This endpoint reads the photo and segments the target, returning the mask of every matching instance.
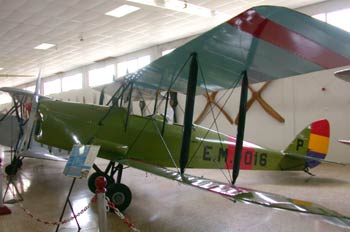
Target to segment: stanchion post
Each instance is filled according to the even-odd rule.
[[[4,215],[12,213],[11,212],[11,210],[9,208],[4,205],[3,206],[3,201],[2,184],[3,179],[2,164],[2,159],[0,156],[0,197],[1,195],[0,204],[0,215]]]
[[[98,214],[99,231],[102,232],[107,232],[107,224],[106,211],[105,200],[105,196],[107,181],[105,177],[101,176],[96,178],[95,182],[97,198]]]

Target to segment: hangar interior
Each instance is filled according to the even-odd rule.
[[[350,32],[350,2],[346,0],[300,0],[292,1],[270,0],[249,1],[241,0],[230,1],[218,0],[189,0],[182,3],[202,9],[201,13],[170,8],[153,1],[149,4],[134,0],[103,1],[85,0],[64,1],[14,0],[0,0],[0,87],[15,87],[34,92],[39,69],[41,77],[40,94],[60,100],[98,105],[101,94],[101,85],[108,84],[127,74],[141,68],[178,47],[245,10],[256,5],[273,5],[284,6],[315,17]],[[310,176],[304,172],[252,171],[241,170],[237,185],[317,203],[350,217],[349,174],[350,146],[339,143],[338,139],[350,139],[350,124],[347,116],[350,112],[350,84],[334,77],[334,73],[349,66],[272,81],[260,95],[285,121],[281,122],[272,117],[256,99],[247,113],[244,140],[277,150],[285,149],[300,131],[312,122],[321,119],[327,119],[330,124],[330,144],[326,160],[344,163],[347,165],[323,164],[310,171],[316,176]],[[239,203],[233,203],[213,194],[183,185],[143,171],[127,167],[123,175],[123,183],[127,183],[132,192],[133,202],[124,212],[125,216],[141,231],[347,231],[350,227],[319,217]],[[50,221],[58,221],[72,179],[63,175],[65,163],[38,159],[24,159],[23,166],[18,172],[14,181],[24,200],[21,205],[36,217]],[[8,215],[0,215],[0,231],[54,231],[56,227],[35,221],[17,204],[5,204],[13,212]],[[234,89],[219,91],[216,96],[219,103],[234,120],[239,111],[240,87]],[[86,180],[82,179],[75,184],[71,197],[73,208],[77,212],[87,206],[93,194],[88,190]],[[97,207],[93,204],[78,219],[83,231],[98,231]],[[237,126],[229,122],[219,109],[214,107],[214,112],[217,117],[217,130],[233,136],[237,135]],[[110,231],[130,231],[129,226],[115,214],[107,213],[107,223]],[[226,182],[225,178],[219,170],[194,169],[188,171],[192,174]],[[197,119],[207,104],[206,96],[197,95],[193,119]],[[134,11],[123,16],[114,17],[107,14],[123,4],[133,6]],[[178,94],[179,104],[176,111],[177,121],[183,123],[186,95]],[[5,93],[0,95],[0,108],[3,114],[12,106],[11,98]],[[74,220],[60,226],[60,231],[77,231],[76,224]],[[4,166],[12,162],[6,147],[2,147],[1,157]],[[213,119],[207,113],[198,124],[205,127],[211,127]],[[133,114],[141,115],[139,101],[135,101],[132,106]],[[146,114],[152,114],[154,100],[147,100]],[[108,161],[99,158],[95,161],[102,167],[107,166]],[[258,92],[264,83],[252,84],[253,89]],[[3,193],[7,187],[7,181],[3,174]],[[106,92],[103,103],[107,102],[112,95]],[[232,96],[226,101],[220,99],[227,94]],[[211,11],[212,16],[204,15],[206,9]],[[41,43],[51,48],[37,48]],[[161,114],[165,109],[162,105],[157,113]],[[5,201],[12,197],[12,193],[8,192]],[[64,217],[69,217],[71,213],[67,209]],[[253,96],[250,90],[248,97]]]

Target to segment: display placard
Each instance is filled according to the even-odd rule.
[[[65,168],[63,172],[66,176],[68,176],[80,178],[87,178],[89,172],[97,156],[100,146],[92,145],[74,145],[71,152],[69,159],[66,164]]]

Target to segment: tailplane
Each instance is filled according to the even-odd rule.
[[[292,142],[283,152],[286,156],[287,159],[294,158],[302,158],[305,162],[305,168],[313,168],[320,164],[320,160],[324,160],[328,152],[330,131],[330,128],[328,120],[324,119],[312,123],[299,133]],[[286,165],[288,162],[281,162]]]

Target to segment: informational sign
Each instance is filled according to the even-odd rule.
[[[67,163],[63,172],[66,176],[68,176],[80,178],[87,178],[89,172],[95,160],[97,155],[100,148],[100,146],[90,145],[74,145],[71,152],[70,157]]]

